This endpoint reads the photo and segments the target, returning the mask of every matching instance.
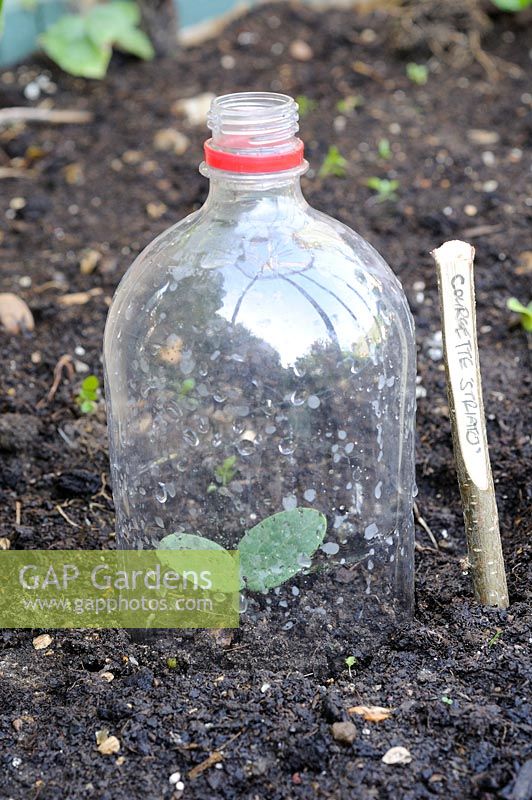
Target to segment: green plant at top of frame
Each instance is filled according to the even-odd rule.
[[[154,49],[147,35],[138,27],[141,18],[140,11],[136,3],[125,0],[114,0],[113,2],[94,6],[84,15],[68,14],[62,17],[42,34],[39,40],[46,54],[65,71],[76,76],[101,80],[106,74],[114,47],[145,60],[153,59]]]

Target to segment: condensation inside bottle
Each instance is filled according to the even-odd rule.
[[[111,446],[111,466],[119,547],[155,549],[168,534],[193,533],[209,538],[225,548],[237,550],[244,533],[272,514],[307,507],[321,512],[327,519],[326,534],[314,553],[299,553],[294,576],[265,592],[244,591],[241,601],[243,626],[261,621],[291,632],[295,620],[318,615],[327,623],[395,618],[411,612],[413,600],[413,541],[415,350],[412,320],[401,285],[378,253],[354,231],[307,205],[299,181],[307,162],[270,172],[238,172],[220,168],[228,154],[245,164],[257,157],[275,164],[299,149],[297,104],[284,94],[244,93],[215,99],[209,116],[211,161],[200,168],[211,181],[206,205],[161,235],[143,251],[123,278],[110,310],[105,339],[106,392]]]

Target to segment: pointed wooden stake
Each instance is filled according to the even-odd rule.
[[[500,537],[498,516],[487,442],[477,341],[473,265],[475,250],[467,242],[449,241],[431,253],[437,266],[449,408],[454,451],[464,515],[467,542],[475,595],[480,603],[504,608],[508,607],[508,592]]]

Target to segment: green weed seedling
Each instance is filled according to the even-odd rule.
[[[333,176],[340,177],[344,177],[346,174],[347,161],[340,153],[336,146],[330,146],[318,174],[321,177]]]
[[[378,154],[381,159],[385,160],[389,160],[392,156],[392,152],[388,138],[381,138],[378,143]]]
[[[327,524],[325,516],[316,510],[308,508],[297,508],[292,510],[280,512],[264,519],[245,533],[238,546],[240,558],[241,586],[251,591],[260,592],[279,586],[294,576],[309,564],[312,555],[322,543],[325,536]],[[206,550],[225,550],[218,543],[196,534],[179,533],[165,536],[159,544],[159,550],[181,550],[185,549]]]
[[[521,324],[523,329],[528,332],[532,332],[532,301],[528,303],[528,306],[523,305],[520,301],[515,298],[510,298],[507,302],[507,308],[519,315]]]
[[[113,47],[147,61],[154,57],[154,49],[147,35],[138,27],[141,19],[140,11],[136,3],[123,0],[116,0],[110,3],[95,5],[84,15],[67,14],[61,17],[56,23],[49,27],[39,40],[46,54],[65,71],[73,75],[87,78],[100,79],[105,77],[111,57]]]
[[[409,80],[413,83],[417,85],[425,85],[428,80],[428,69],[426,65],[418,64],[413,62],[409,62],[406,67],[406,73]]]
[[[360,95],[350,95],[349,97],[343,98],[337,102],[336,107],[338,112],[342,114],[348,114],[357,108],[363,105],[364,103],[363,97]]]
[[[215,468],[214,473],[217,480],[224,487],[228,485],[233,479],[236,473],[235,467],[236,461],[236,456],[227,457],[220,465]]]
[[[296,97],[296,101],[299,109],[299,114],[300,118],[304,117],[313,111],[317,109],[318,103],[314,100],[304,95],[300,95]]]
[[[399,180],[382,179],[377,177],[371,177],[366,181],[366,185],[371,189],[377,193],[377,202],[382,202],[390,200],[396,200],[397,196],[396,192],[399,187]]]
[[[99,395],[100,383],[98,379],[95,375],[88,375],[83,381],[76,397],[76,402],[82,413],[87,414],[92,413],[95,411]]]
[[[355,665],[357,661],[356,657],[352,655],[345,658],[345,663],[348,669],[348,671],[350,679],[352,679],[352,669]]]

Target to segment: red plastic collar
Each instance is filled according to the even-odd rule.
[[[304,146],[302,141],[297,138],[295,148],[289,152],[267,155],[236,154],[216,149],[212,146],[212,138],[204,144],[205,160],[208,166],[221,170],[240,173],[267,173],[278,172],[294,168],[302,164],[303,160]]]

